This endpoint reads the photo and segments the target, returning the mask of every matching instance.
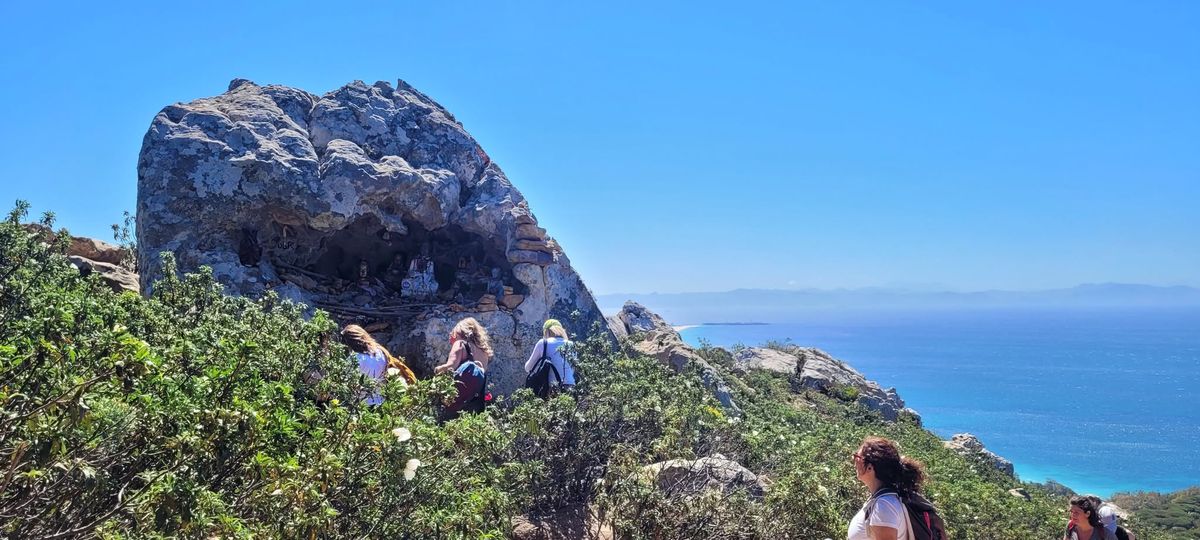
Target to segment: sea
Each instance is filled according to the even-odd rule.
[[[1124,491],[1172,491],[1200,484],[1200,309],[1139,309],[1123,310],[976,310],[813,313],[786,324],[706,324],[683,328],[681,335],[691,345],[757,346],[771,339],[819,348],[848,363],[884,387],[895,387],[906,404],[920,413],[927,428],[944,438],[963,431],[975,434],[991,450],[1012,461],[1021,480],[1041,482],[1051,478],[1079,492],[1105,496]]]

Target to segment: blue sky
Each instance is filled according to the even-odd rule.
[[[451,109],[528,198],[543,225],[560,240],[585,280],[597,293],[922,284],[959,290],[1044,288],[1110,281],[1200,286],[1200,31],[1200,4],[1193,2],[957,2],[609,3],[587,6],[564,2],[287,3],[209,2],[6,2],[0,5],[0,119],[0,203],[27,198],[37,210],[53,209],[75,233],[106,237],[123,210],[134,209],[137,156],[143,134],[161,106],[220,93],[235,76],[323,93],[352,80],[406,80]]]

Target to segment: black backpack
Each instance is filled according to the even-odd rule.
[[[900,499],[908,514],[908,520],[912,527],[913,537],[909,540],[948,540],[949,537],[946,532],[944,522],[933,504],[918,493],[911,493],[906,496],[901,496],[896,490],[884,488],[874,494],[865,514],[869,522],[870,511],[874,508],[874,501],[884,494],[895,494]]]
[[[548,356],[548,345],[543,339],[543,355],[535,365],[533,369],[527,377],[525,387],[531,389],[535,395],[543,399],[549,399],[555,384],[561,383],[561,377]],[[552,374],[554,378],[554,383],[550,378]]]

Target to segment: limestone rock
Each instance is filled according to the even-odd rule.
[[[1007,491],[1011,496],[1024,499],[1026,501],[1031,501],[1032,499],[1031,495],[1023,488],[1014,488]]]
[[[879,412],[884,419],[890,421],[897,420],[901,411],[906,411],[920,420],[915,410],[907,409],[894,388],[883,389],[875,382],[867,379],[860,373],[848,365],[815,348],[791,347],[788,351],[764,348],[747,348],[735,354],[735,369],[742,371],[758,368],[795,376],[798,386],[833,395],[842,395],[850,388],[856,396],[855,401],[872,410]]]
[[[92,261],[114,265],[121,265],[124,260],[124,250],[119,246],[100,240],[86,237],[72,236],[67,251],[68,255],[81,257]],[[52,242],[56,233],[47,227],[39,223],[30,223],[23,225],[27,230],[39,235],[43,242]]]
[[[366,84],[358,80],[321,96],[285,86],[262,86],[238,78],[223,95],[167,106],[154,118],[145,137],[138,165],[137,230],[143,293],[160,277],[160,251],[174,252],[181,272],[207,265],[231,294],[256,296],[273,289],[286,298],[327,309],[343,322],[360,322],[393,313],[393,349],[419,365],[442,363],[446,355],[431,344],[446,342],[446,324],[477,312],[470,308],[457,313],[447,308],[452,304],[469,305],[482,293],[497,294],[506,286],[526,299],[510,312],[482,310],[496,327],[488,327],[510,358],[497,358],[498,363],[526,357],[547,317],[562,320],[578,334],[585,334],[604,319],[561,247],[543,232],[522,194],[446,109],[404,82]],[[507,393],[520,385],[520,381],[492,377],[494,392]],[[364,294],[371,300],[351,307],[346,303]]]
[[[96,274],[104,282],[116,292],[129,291],[136,292],[140,291],[138,275],[117,265],[96,261],[73,255],[67,257],[75,267],[84,275]]]
[[[726,495],[738,491],[743,491],[752,498],[762,498],[768,490],[766,483],[753,473],[738,463],[718,454],[694,460],[677,459],[657,463],[643,467],[643,474],[654,480],[658,488],[669,496],[674,496],[686,498],[697,496],[709,490],[717,490]]]
[[[751,369],[763,369],[787,375],[796,375],[801,364],[800,358],[796,355],[768,348],[749,347],[734,353],[735,370],[741,373],[745,373]]]
[[[717,370],[685,343],[677,332],[657,314],[634,302],[627,302],[619,313],[606,319],[610,331],[623,339],[629,338],[633,349],[641,354],[655,358],[676,372],[681,372],[689,365],[695,365],[700,368],[702,381],[724,408],[740,414],[740,409],[735,402],[728,384]]]
[[[665,321],[662,317],[636,302],[629,301],[625,303],[622,309],[616,316],[625,327],[626,332],[630,335],[655,331],[674,332],[673,327]]]
[[[502,298],[500,303],[506,308],[510,310],[516,309],[524,302],[524,295],[508,294]]]
[[[950,440],[943,443],[946,447],[965,457],[979,459],[1011,477],[1015,477],[1013,464],[1008,460],[986,449],[980,440],[970,433],[961,433],[953,436]]]

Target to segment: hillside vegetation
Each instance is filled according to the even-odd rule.
[[[169,256],[151,297],[114,293],[94,277],[82,278],[64,258],[65,230],[54,245],[45,245],[19,225],[25,214],[22,205],[0,224],[0,537],[15,538],[266,538],[504,538],[512,533],[512,517],[564,507],[591,507],[623,538],[839,538],[866,495],[854,477],[850,455],[864,436],[874,434],[900,440],[905,452],[926,462],[932,480],[926,491],[940,507],[955,539],[1019,540],[1060,538],[1066,502],[1031,487],[1032,502],[1006,493],[1019,483],[943,448],[938,438],[908,420],[889,425],[862,408],[822,395],[793,393],[786,378],[758,371],[742,378],[737,397],[745,413],[730,417],[705,390],[696,373],[674,374],[655,361],[612,348],[599,338],[581,342],[574,357],[582,381],[576,392],[544,403],[523,391],[480,414],[438,424],[438,405],[453,389],[448,377],[438,377],[407,388],[391,381],[382,389],[386,402],[373,410],[358,403],[367,385],[336,338],[336,324],[321,311],[306,319],[301,308],[270,295],[258,300],[226,296],[208,271],[178,277]],[[714,492],[690,498],[660,491],[642,472],[643,466],[666,459],[708,456],[719,453],[764,477],[770,488],[762,499]],[[718,366],[727,361],[724,350],[707,348],[700,351]]]

